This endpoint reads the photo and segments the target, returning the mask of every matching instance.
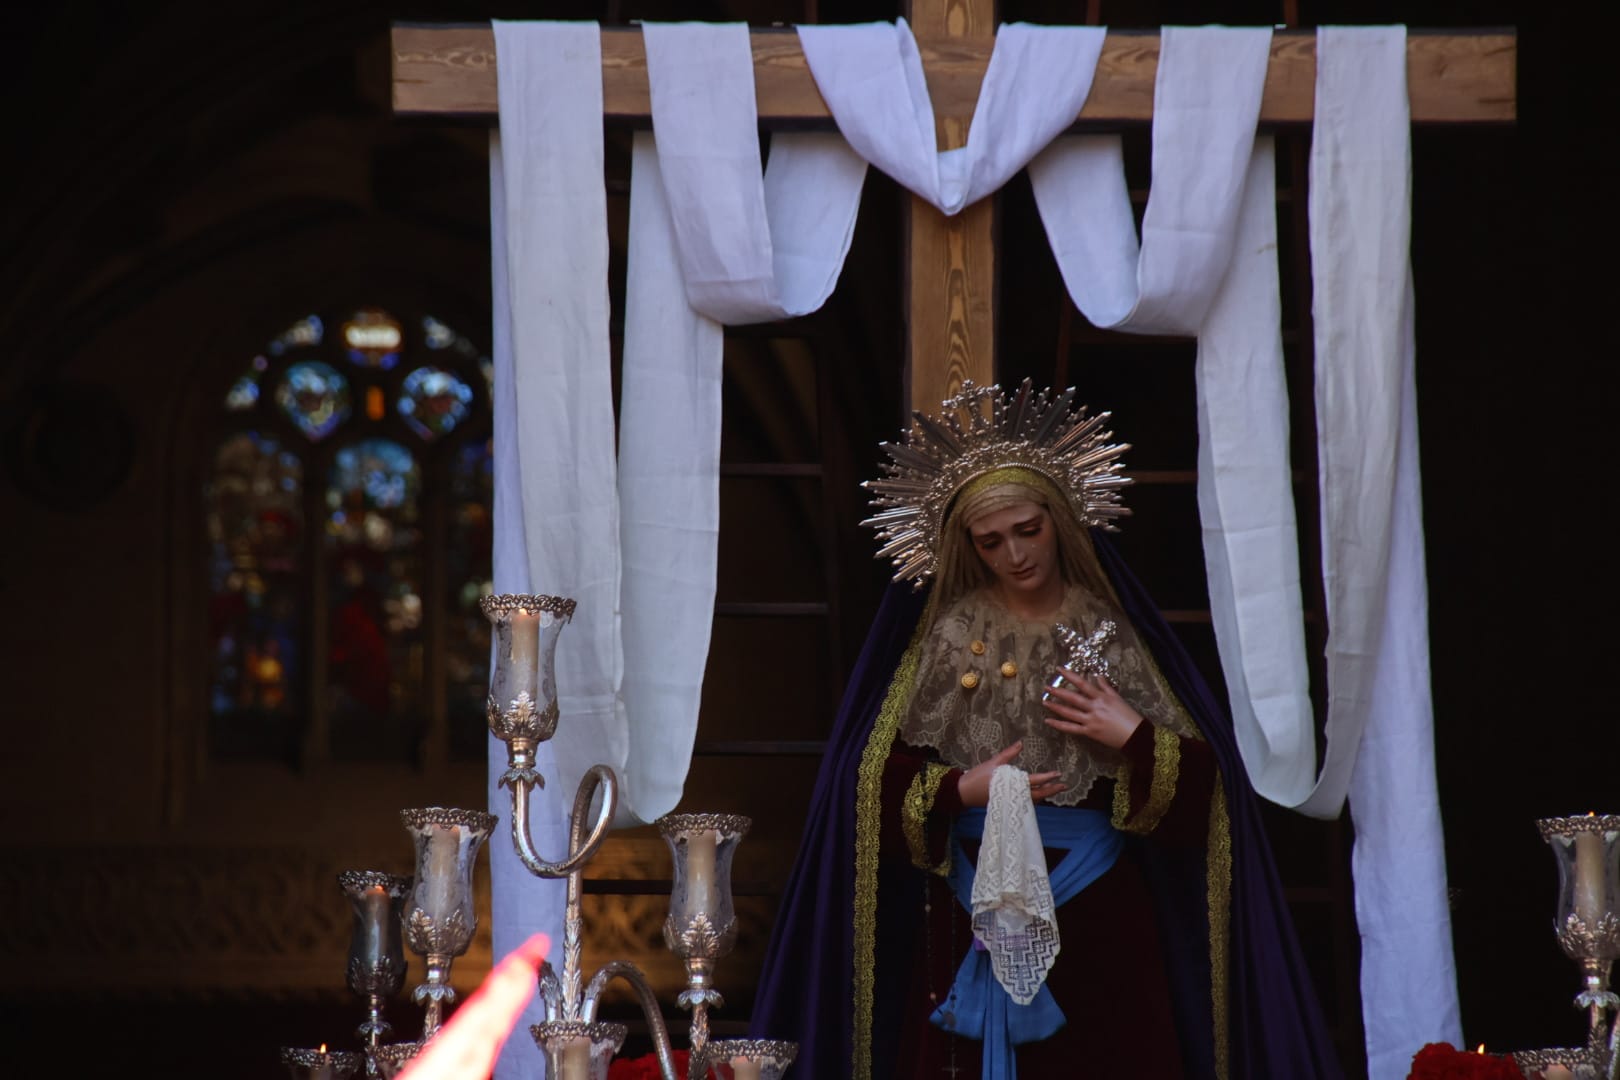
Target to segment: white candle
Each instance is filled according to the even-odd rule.
[[[1575,857],[1575,912],[1589,928],[1595,930],[1606,909],[1606,898],[1603,833],[1598,832],[1581,832],[1576,834],[1574,841]]]
[[[590,1057],[591,1043],[588,1038],[579,1037],[570,1040],[563,1046],[560,1058],[560,1067],[557,1080],[592,1080],[590,1071],[591,1061]]]
[[[537,684],[539,656],[539,616],[520,609],[511,616],[508,690],[511,700],[526,692],[532,700],[538,700]]]
[[[731,1059],[733,1080],[761,1080],[762,1074],[762,1064],[743,1057],[735,1057]]]
[[[449,917],[458,871],[459,830],[445,827],[430,827],[427,864],[424,870],[424,894],[422,906],[430,917],[440,919]]]
[[[1547,1080],[1573,1080],[1573,1075],[1569,1069],[1561,1065],[1551,1065],[1541,1075]]]
[[[715,912],[714,884],[718,836],[716,830],[700,830],[689,835],[687,843],[687,910],[689,915],[702,914],[713,916]]]

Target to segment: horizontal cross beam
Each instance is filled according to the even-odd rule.
[[[1412,31],[1408,39],[1408,73],[1411,113],[1414,123],[1512,123],[1516,118],[1516,31],[1507,29],[1475,32]],[[392,27],[393,101],[396,114],[493,118],[498,112],[494,32],[488,24],[444,25],[397,23]],[[1160,37],[1156,31],[1110,31],[1107,35],[1093,86],[1076,122],[1103,126],[1150,122]],[[796,34],[789,30],[754,30],[751,34],[759,115],[764,123],[811,124],[830,122],[830,115],[810,73]],[[971,119],[993,42],[922,39],[918,41],[936,117],[966,122]],[[1279,31],[1274,35],[1260,118],[1266,124],[1309,123],[1314,112],[1315,32]],[[651,116],[646,61],[640,28],[603,28],[602,35],[604,110],[609,118],[644,122]]]

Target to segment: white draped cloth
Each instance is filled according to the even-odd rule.
[[[1414,1051],[1427,1041],[1461,1042],[1441,825],[1435,777],[1415,378],[1414,299],[1409,260],[1411,166],[1404,27],[1324,28],[1318,31],[1315,118],[1310,165],[1310,231],[1324,573],[1328,614],[1327,674],[1329,739],[1348,729],[1361,731],[1348,787],[1355,834],[1352,866],[1362,947],[1361,989],[1371,1079],[1404,1078]]]
[[[840,134],[776,135],[761,173],[751,56],[744,26],[691,24],[644,26],[654,131],[634,143],[620,440],[615,462],[607,371],[606,229],[602,198],[599,47],[595,26],[497,23],[503,156],[492,156],[497,283],[497,586],[574,595],[581,607],[558,652],[563,721],[553,745],[557,778],[541,805],[556,815],[586,766],[600,760],[621,771],[629,816],[648,821],[675,805],[689,761],[713,606],[722,325],[802,316],[826,301],[849,249],[867,161],[948,214],[990,194],[1028,164],[1047,233],[1074,301],[1095,325],[1198,337],[1199,500],[1214,622],[1244,763],[1261,794],[1319,816],[1335,816],[1351,791],[1369,1056],[1380,1079],[1424,1041],[1454,1037],[1456,1013],[1430,741],[1410,334],[1404,34],[1383,29],[1322,31],[1311,203],[1331,708],[1320,774],[1306,676],[1277,281],[1272,142],[1255,131],[1270,42],[1269,30],[1166,28],[1156,84],[1152,192],[1138,238],[1115,138],[1062,138],[1088,94],[1105,31],[1009,24],[1000,29],[965,147],[940,153],[918,49],[906,24],[800,27],[798,38]],[[502,927],[538,893],[496,858],[497,949],[556,912]]]

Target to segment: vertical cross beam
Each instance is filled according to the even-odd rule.
[[[965,378],[985,385],[994,382],[994,300],[996,280],[995,200],[986,197],[951,219],[917,196],[910,196],[905,260],[907,324],[906,391],[911,409],[936,411],[941,401],[955,392]],[[991,45],[995,32],[995,0],[907,0],[907,17],[920,40]],[[967,117],[941,116],[935,123],[940,150],[961,148],[966,143],[969,125]]]

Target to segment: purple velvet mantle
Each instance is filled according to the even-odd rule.
[[[850,1075],[852,1052],[853,912],[856,777],[873,723],[926,600],[926,592],[890,586],[846,689],[814,790],[807,824],[769,946],[752,1021],[755,1036],[797,1040],[801,1050],[791,1075],[821,1080]],[[1231,1080],[1337,1080],[1341,1074],[1292,926],[1260,817],[1260,804],[1243,770],[1229,717],[1105,535],[1092,532],[1098,559],[1165,676],[1210,743],[1223,776],[1233,849],[1229,963],[1229,1057]],[[1207,911],[1202,853],[1194,860],[1160,853],[1143,843],[1144,868],[1154,892],[1163,942],[1172,967],[1174,1003],[1186,1058],[1195,1075],[1212,1075]],[[879,877],[877,980],[873,1024],[873,1077],[895,1077],[895,1036],[908,967],[910,932],[884,932],[917,916],[905,906],[916,890],[905,883],[910,870],[885,866]]]

